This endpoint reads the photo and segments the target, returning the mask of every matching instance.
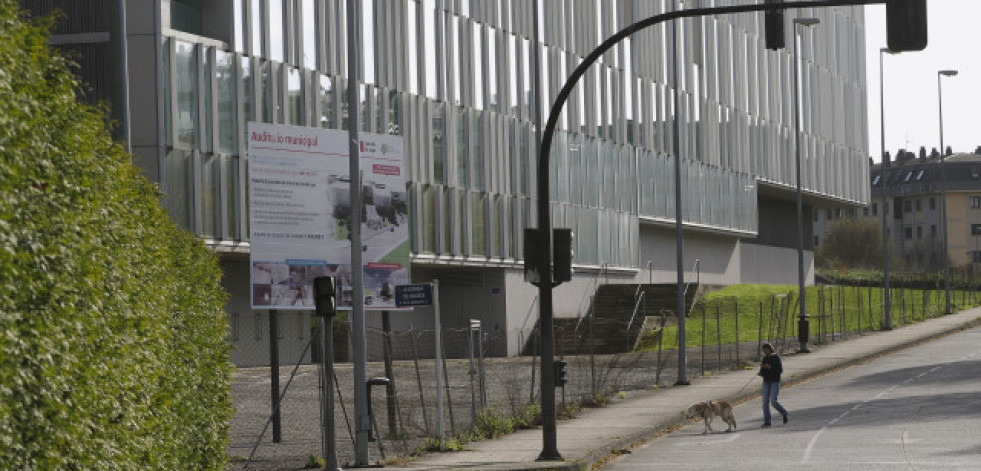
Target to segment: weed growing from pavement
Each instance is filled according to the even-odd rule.
[[[323,469],[326,465],[326,460],[319,456],[311,454],[308,458],[307,461],[303,467],[305,469]]]

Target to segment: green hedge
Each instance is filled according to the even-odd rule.
[[[47,37],[51,20],[26,20],[14,0],[0,0],[0,469],[223,469],[231,410],[227,329],[220,269],[215,258],[198,239],[175,226],[160,207],[161,196],[107,134],[103,111],[76,102],[77,83],[66,61],[49,51]]]

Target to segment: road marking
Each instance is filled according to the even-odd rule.
[[[832,426],[845,417],[852,411],[859,409],[862,403],[866,403],[874,399],[878,399],[899,387],[938,370],[943,366],[937,366],[929,370],[921,373],[915,377],[907,379],[886,389],[873,396],[866,399],[861,403],[853,405],[850,410],[846,411],[836,418],[828,422],[828,424],[817,432],[813,436],[808,443],[801,461],[800,465],[806,465],[808,462],[819,437]],[[900,439],[900,443],[911,443],[920,440],[904,440],[905,436],[905,430],[903,435]],[[976,354],[981,352],[974,352]]]
[[[801,465],[805,465],[808,463],[809,459],[817,440],[830,426],[829,424],[818,431],[812,438],[809,442],[807,446],[803,457],[800,463]],[[839,419],[835,419],[831,422],[835,422]]]

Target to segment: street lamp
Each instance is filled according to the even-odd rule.
[[[945,150],[943,138],[942,88],[940,79],[944,76],[951,77],[958,75],[958,70],[940,70],[938,73],[938,101],[939,117],[940,139],[941,187],[941,201],[942,233],[943,238],[942,243],[942,252],[944,271],[945,295],[945,314],[951,314],[950,283],[950,270],[948,254],[948,241],[946,199],[946,182],[944,162],[945,160]]]
[[[808,352],[807,346],[808,334],[808,325],[805,298],[804,237],[803,209],[801,179],[800,120],[800,109],[798,59],[799,61],[797,26],[812,27],[818,24],[820,20],[816,18],[797,18],[793,19],[794,31],[794,124],[796,159],[796,194],[798,237],[798,270],[799,292],[799,310],[798,333],[800,345],[799,352],[804,353]]]
[[[886,172],[885,157],[886,153],[885,140],[885,129],[883,63],[883,57],[885,53],[892,54],[897,54],[887,48],[880,48],[880,108],[881,128],[880,127],[881,147],[880,177],[882,188],[882,200],[883,204],[881,210],[883,254],[884,300],[884,321],[883,330],[892,330],[891,320],[890,277],[889,272],[889,240],[887,230],[887,218],[886,203],[888,196],[888,183],[886,177]]]

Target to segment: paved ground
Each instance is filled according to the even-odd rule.
[[[405,470],[479,469],[588,469],[617,451],[627,449],[650,438],[657,433],[686,422],[682,413],[693,401],[711,398],[742,402],[758,396],[758,386],[747,387],[755,378],[755,369],[716,373],[703,378],[690,374],[691,386],[636,389],[627,389],[607,407],[583,410],[575,419],[558,421],[557,444],[564,461],[536,462],[542,446],[541,429],[523,431],[495,440],[468,443],[464,452],[433,453],[400,465]],[[850,340],[813,348],[812,354],[784,355],[786,388],[836,369],[842,368],[956,331],[967,325],[981,321],[981,309],[973,309],[886,332],[878,332],[855,337]],[[315,367],[301,366],[291,388],[294,400],[284,403],[284,442],[271,445],[268,431],[257,448],[255,461],[248,463],[247,469],[300,469],[310,454],[320,455],[317,371]],[[268,413],[269,390],[268,369],[237,371],[233,394],[239,411],[233,424],[232,441],[229,452],[233,457],[233,469],[247,468],[243,458],[249,456]],[[338,458],[342,466],[354,460],[344,415],[337,420]],[[458,406],[456,416],[459,426],[469,418],[471,392],[466,384],[453,388]],[[525,370],[530,377],[531,367],[510,365],[495,375],[489,375],[488,384],[503,387],[509,383],[505,379]],[[374,443],[369,446],[371,464],[382,462],[383,451]],[[404,386],[417,373],[404,363],[406,370],[396,374]],[[421,409],[406,405],[403,414],[418,417],[408,423],[420,423]],[[389,459],[400,444],[395,440],[383,442]],[[451,368],[463,370],[463,379],[469,366],[465,362],[450,362]],[[509,392],[526,403],[528,391],[519,389]],[[664,371],[662,383],[673,381],[675,372]],[[375,410],[384,411],[384,398],[376,398]],[[289,368],[283,368],[282,387],[288,379]],[[385,429],[385,417],[379,416],[379,426]],[[342,368],[339,372],[339,381],[348,376]],[[689,372],[695,366],[689,355]],[[528,384],[527,379],[520,379],[517,384]],[[369,366],[369,377],[377,374]],[[405,443],[406,448],[414,448],[414,443]],[[347,403],[348,414],[353,406]]]
[[[796,468],[844,471],[891,470],[981,470],[981,396],[977,393],[981,372],[981,329],[977,327],[929,342],[782,390],[779,399],[790,413],[790,421],[784,425],[775,413],[772,428],[762,428],[761,400],[751,400],[733,408],[739,426],[733,433],[722,433],[724,426],[713,420],[717,433],[703,434],[705,424],[697,422],[649,442],[613,459],[603,467],[603,471],[664,470],[702,470],[723,469],[727,471]]]
[[[469,444],[467,452],[429,454],[403,468],[415,470],[505,469],[510,470],[539,469],[588,469],[615,453],[650,439],[657,433],[688,422],[682,413],[692,402],[713,398],[738,403],[758,397],[758,387],[743,387],[755,380],[755,369],[728,372],[693,381],[692,385],[655,391],[638,391],[604,408],[585,410],[577,419],[558,422],[557,445],[565,461],[541,462],[535,461],[541,450],[542,434],[540,430],[520,432],[501,439]],[[934,319],[886,332],[877,332],[815,349],[807,354],[784,356],[785,386],[790,388],[807,380],[958,331],[981,322],[981,307]]]

